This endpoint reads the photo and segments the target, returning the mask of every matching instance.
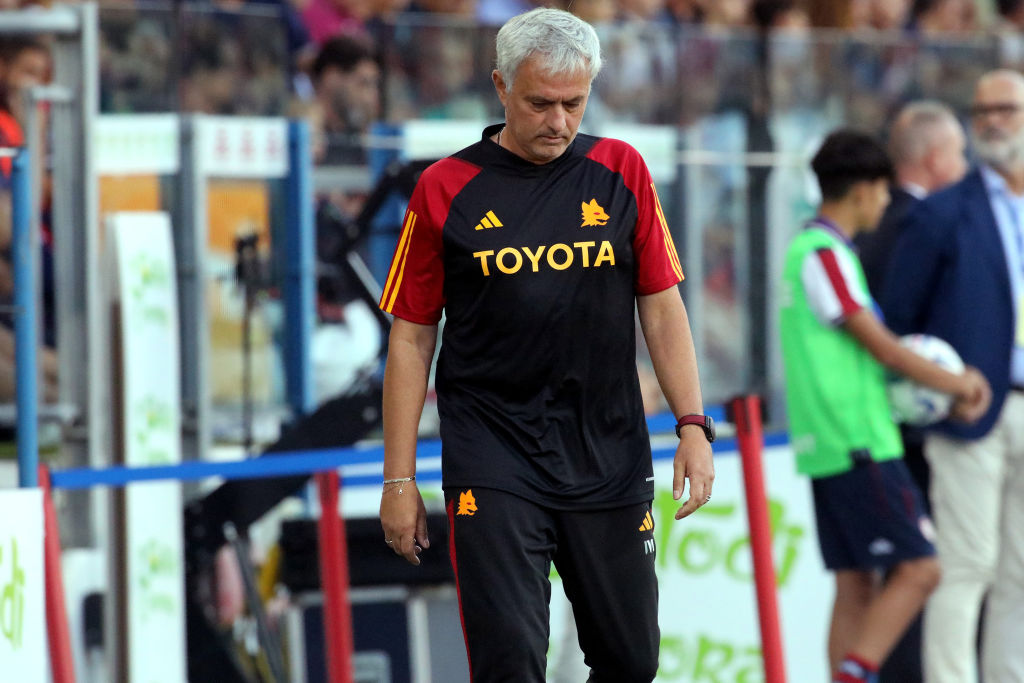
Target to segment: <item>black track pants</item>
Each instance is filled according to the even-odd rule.
[[[491,489],[445,489],[450,528],[449,542],[473,683],[509,682],[544,682],[549,635],[550,566],[553,561],[572,605],[586,665],[591,668],[591,683],[648,683],[656,676],[659,649],[658,604],[653,525],[649,501],[614,509],[591,511],[564,511],[548,509],[514,495]]]

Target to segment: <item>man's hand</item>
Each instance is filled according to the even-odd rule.
[[[992,395],[990,385],[982,373],[972,366],[968,366],[963,373],[965,384],[964,390],[958,394],[952,408],[951,417],[958,421],[966,423],[973,423],[980,419],[987,411],[991,403]]]
[[[429,541],[427,533],[426,512],[422,497],[413,480],[399,484],[386,484],[382,493],[380,515],[385,541],[395,552],[414,565],[420,565],[418,554],[422,548],[429,548]]]
[[[675,514],[675,520],[685,518],[711,499],[713,481],[715,477],[711,446],[699,426],[689,425],[681,429],[681,439],[674,458],[673,497],[676,501],[681,499],[684,491],[684,480],[689,478],[689,498]]]

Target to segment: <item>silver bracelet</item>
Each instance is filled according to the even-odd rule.
[[[383,481],[383,493],[394,491],[397,487],[397,494],[400,495],[404,493],[404,484],[415,481],[415,474],[414,476],[392,479],[387,479]],[[389,485],[397,485],[389,488]]]

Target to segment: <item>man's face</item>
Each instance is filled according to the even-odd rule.
[[[1010,171],[1024,168],[1024,82],[1009,75],[995,74],[983,78],[978,85],[971,111],[972,121],[972,137],[975,150],[980,159],[998,169]]]
[[[14,92],[19,92],[24,89],[43,84],[47,81],[50,63],[49,56],[45,51],[34,49],[24,49],[17,54],[8,66],[5,78],[6,83],[9,89]]]
[[[538,69],[538,57],[532,55],[519,65],[512,89],[508,89],[502,75],[495,70],[492,75],[499,97],[505,109],[506,126],[501,135],[501,144],[517,155],[535,164],[543,164],[558,158],[575,138],[588,101],[590,86],[589,72],[581,71],[570,74],[549,74]]]
[[[327,108],[325,112],[325,123],[329,129],[341,128],[351,131],[365,131],[369,124],[378,118],[380,109],[379,68],[376,63],[370,60],[364,60],[349,72],[333,67],[326,69],[321,76],[318,86],[318,94]]]

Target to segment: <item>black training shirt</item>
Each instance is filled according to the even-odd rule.
[[[441,425],[443,486],[458,488],[477,486],[504,490],[557,509],[590,509],[623,505],[652,498],[652,463],[635,362],[634,296],[657,293],[680,282],[684,276],[648,170],[638,152],[622,141],[579,134],[560,157],[541,166],[528,162],[489,140],[501,126],[485,128],[481,141],[427,168],[413,193],[381,301],[382,309],[410,322],[433,325],[446,314],[435,381]]]

